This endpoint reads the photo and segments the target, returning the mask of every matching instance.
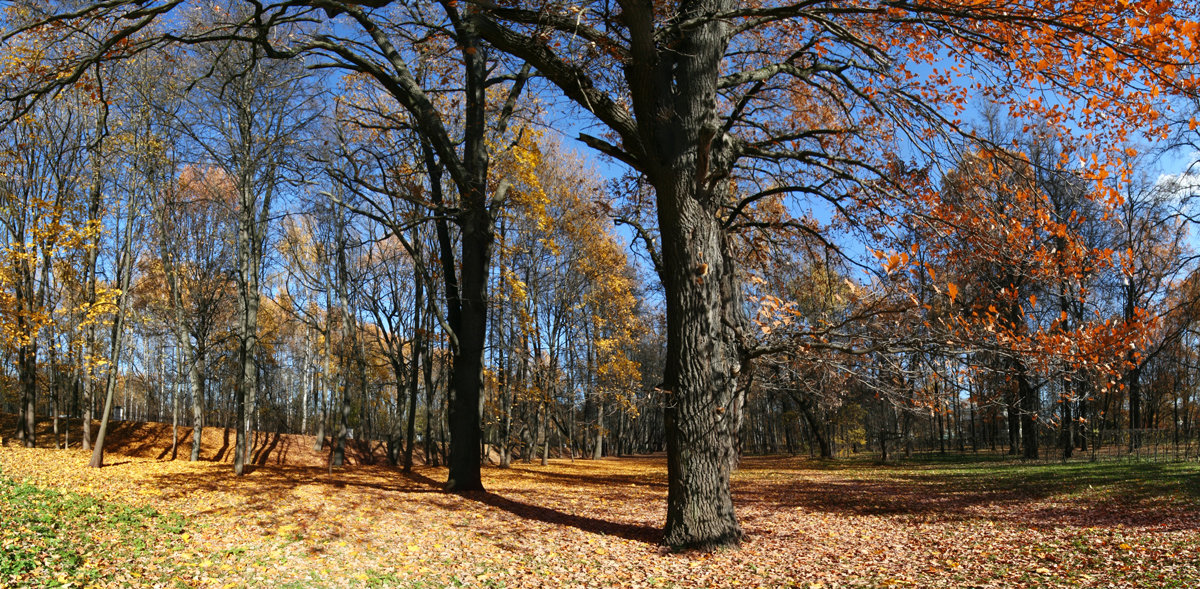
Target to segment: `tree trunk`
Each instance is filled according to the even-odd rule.
[[[1071,405],[1072,401],[1069,395],[1064,395],[1062,401],[1062,414],[1060,432],[1060,443],[1064,460],[1072,458],[1075,443],[1074,438],[1074,422]],[[1066,391],[1067,384],[1064,379],[1062,385]]]
[[[1017,361],[1017,381],[1019,390],[1023,451],[1023,457],[1027,459],[1037,459],[1039,455],[1038,424],[1039,399],[1037,391],[1030,383],[1023,363]]]
[[[31,448],[36,446],[36,412],[37,365],[36,361],[37,351],[36,338],[30,338],[30,342],[20,345],[18,349],[18,377],[21,394],[21,402],[18,423],[18,438],[22,441],[24,446]]]
[[[314,379],[314,393],[317,397],[317,423],[313,451],[320,451],[324,448],[326,427],[329,416],[329,409],[332,402],[332,389],[329,371],[332,360],[332,349],[331,345],[332,331],[332,322],[330,318],[331,305],[327,291],[326,302],[326,325],[324,333],[323,362],[321,362],[319,379]]]
[[[250,398],[257,390],[257,360],[258,342],[257,331],[259,302],[259,273],[260,259],[258,235],[262,228],[257,225],[257,200],[247,179],[243,179],[240,188],[241,198],[237,236],[238,281],[238,314],[239,364],[235,395],[235,419],[236,435],[233,470],[237,476],[244,475],[246,458],[248,451],[248,407],[252,402]]]
[[[440,465],[437,450],[434,444],[434,407],[436,390],[434,385],[432,353],[426,353],[423,369],[426,394],[424,444],[426,465],[436,466]]]
[[[717,195],[699,195],[693,181],[685,176],[676,185],[658,187],[659,220],[662,234],[663,281],[667,306],[667,350],[663,385],[668,467],[668,505],[664,542],[675,548],[708,548],[740,543],[742,533],[734,512],[730,486],[731,465],[735,456],[735,423],[733,411],[740,360],[729,322],[739,325],[741,299],[735,271],[720,224]],[[678,169],[698,171],[702,154],[687,150],[679,155]]]
[[[415,273],[414,278],[414,335],[412,343],[412,351],[411,372],[409,376],[409,387],[407,421],[407,437],[404,456],[403,467],[403,472],[411,472],[413,465],[413,449],[415,442],[415,418],[419,387],[419,374],[422,356],[427,353],[425,349],[426,343],[423,335],[425,330],[422,321],[422,309],[425,304],[423,283],[419,274]],[[418,243],[420,237],[414,229],[414,243]]]
[[[118,295],[116,315],[112,324],[110,335],[110,363],[106,374],[105,395],[105,402],[101,417],[101,421],[89,466],[95,468],[103,467],[104,443],[111,414],[124,338],[124,321],[130,295],[129,288],[133,271],[134,259],[132,243],[133,237],[132,226],[135,215],[132,209],[134,205],[130,202],[124,237],[117,270]]]
[[[1019,403],[1019,387],[1014,383],[1010,383],[1006,385],[1006,398],[1007,420],[1009,446],[1008,455],[1017,455],[1020,443],[1020,431],[1021,423]]]
[[[806,400],[805,402],[799,404],[801,411],[816,442],[819,449],[819,457],[822,459],[833,459],[832,447],[830,443],[822,420],[816,415],[811,406],[811,402]]]
[[[1129,452],[1135,452],[1141,445],[1141,434],[1140,430],[1143,426],[1141,390],[1141,366],[1131,352],[1128,357],[1128,361],[1135,364],[1128,372],[1126,378],[1129,402],[1129,427],[1130,431],[1129,442]]]
[[[463,212],[462,233],[462,281],[460,324],[455,331],[458,341],[454,353],[449,391],[449,418],[450,438],[449,471],[446,489],[453,491],[483,490],[480,468],[481,457],[482,377],[487,315],[487,269],[492,246],[492,221],[487,210],[481,205],[470,207]],[[482,193],[482,184],[477,190]]]
[[[98,112],[96,130],[96,142],[89,148],[92,173],[87,220],[92,224],[100,223],[101,215],[101,207],[103,194],[103,142],[107,134],[107,119],[109,107],[106,101],[100,101]],[[92,442],[91,429],[94,400],[93,366],[90,361],[81,361],[79,383],[81,396],[82,414],[81,448],[88,451]],[[101,235],[97,231],[89,236],[89,247],[85,248],[83,273],[86,284],[87,307],[90,311],[97,301],[97,273],[96,269]],[[85,341],[86,349],[90,355],[96,355],[96,323],[91,321],[86,328]]]
[[[172,386],[172,445],[171,452],[172,460],[177,459],[179,417],[180,371],[180,351],[177,346],[175,350],[174,376]]]
[[[205,358],[202,348],[197,348],[188,367],[189,381],[191,388],[193,421],[193,442],[189,460],[193,462],[200,460],[204,422],[203,404],[205,384],[201,372],[201,365]],[[185,340],[189,336],[185,334]]]
[[[548,466],[549,431],[550,411],[550,407],[549,403],[543,403],[543,409],[544,415],[539,425],[540,431],[540,436],[542,441],[541,456],[541,460],[540,464],[543,466]]]

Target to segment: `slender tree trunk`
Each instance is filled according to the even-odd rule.
[[[422,358],[426,354],[426,341],[423,336],[425,331],[422,314],[422,310],[425,304],[424,297],[424,285],[420,275],[416,274],[414,280],[414,334],[412,346],[412,357],[409,385],[407,420],[407,436],[403,467],[404,472],[411,472],[413,465],[413,450],[415,442],[415,420],[419,388],[419,375]],[[414,229],[414,243],[418,243],[420,237]]]
[[[54,439],[55,448],[66,448],[62,445],[59,418],[62,405],[62,395],[60,384],[61,379],[59,375],[58,362],[56,354],[56,347],[54,344],[54,336],[52,333],[48,339],[50,376],[50,381],[52,420],[52,428]]]
[[[313,450],[319,452],[324,448],[326,425],[329,418],[329,408],[332,403],[332,380],[329,375],[329,371],[332,364],[332,349],[331,340],[333,331],[331,315],[331,305],[327,290],[326,303],[326,325],[324,335],[323,361],[320,367],[320,377],[314,381],[314,392],[317,396],[318,414]],[[320,388],[316,388],[319,379]]]
[[[436,392],[433,375],[433,360],[431,351],[427,351],[423,369],[426,392],[424,441],[425,459],[425,465],[437,466],[440,464],[437,450],[434,444],[434,407]]]
[[[101,216],[101,204],[103,193],[103,164],[102,159],[103,141],[107,134],[107,119],[109,107],[106,101],[100,101],[96,130],[96,139],[90,149],[92,173],[87,218],[90,224],[98,224]],[[91,361],[82,361],[80,368],[79,385],[81,396],[82,416],[81,448],[89,451],[92,440],[91,429],[94,400],[93,365]],[[86,303],[89,310],[97,303],[97,263],[101,235],[97,232],[89,236],[89,247],[85,247],[83,273],[86,284]],[[85,339],[86,349],[91,356],[96,355],[96,323],[92,322],[86,326]]]
[[[969,394],[969,400],[967,408],[969,412],[969,434],[971,438],[972,452],[978,452],[980,444],[979,443],[978,432],[976,424],[977,409],[978,409],[975,403],[974,396]]]
[[[1142,412],[1141,377],[1141,367],[1131,353],[1128,360],[1134,363],[1134,367],[1127,372],[1126,379],[1126,388],[1128,392],[1129,406],[1129,427],[1130,431],[1129,442],[1129,451],[1133,452],[1140,448],[1142,442],[1140,431],[1144,424]]]
[[[29,448],[36,447],[36,427],[37,349],[36,338],[30,338],[30,343],[21,344],[18,348],[18,377],[20,389],[22,394],[18,424],[18,439],[22,441],[24,446]],[[21,328],[23,334],[26,328]]]
[[[1062,402],[1062,412],[1060,432],[1060,444],[1062,451],[1064,460],[1071,458],[1074,450],[1074,417],[1072,413],[1072,401],[1069,395],[1064,395]],[[1063,380],[1062,385],[1066,392],[1067,382]]]
[[[193,462],[200,460],[204,424],[204,415],[203,406],[205,384],[201,372],[201,367],[205,359],[204,349],[198,347],[188,364],[188,372],[191,389],[192,404],[193,442],[189,460]],[[184,337],[186,343],[188,336],[185,332]],[[189,348],[191,344],[185,344],[185,349]]]
[[[507,382],[502,395],[502,413],[500,427],[500,468],[507,468],[511,466],[511,459],[512,417],[515,393],[514,386],[523,386],[526,373],[527,355],[522,348],[521,354],[522,358],[518,368],[516,376]],[[509,346],[508,353],[509,370],[505,373],[510,375],[512,368],[515,344]]]
[[[309,432],[308,426],[309,406],[309,402],[311,395],[312,387],[311,380],[313,376],[311,368],[309,364],[311,360],[310,352],[306,351],[303,356],[301,367],[301,375],[300,392],[301,402],[300,415],[301,419],[300,434],[306,436]],[[310,342],[311,340],[311,332],[307,334]]]
[[[1008,452],[1009,455],[1016,455],[1019,449],[1021,426],[1019,402],[1019,387],[1014,383],[1006,384],[1006,398],[1007,420],[1009,447]]]
[[[417,336],[414,340],[414,346],[415,354],[412,367],[412,374],[410,375],[407,416],[407,427],[405,451],[403,467],[404,472],[411,472],[413,467],[413,456],[415,444],[415,436],[416,414],[419,394],[418,373],[421,367],[419,361],[422,354],[428,354],[424,349],[425,343],[421,337]]]
[[[127,306],[130,298],[129,287],[134,264],[132,227],[136,216],[133,203],[128,203],[129,209],[125,227],[122,248],[118,262],[117,281],[120,291],[117,297],[117,308],[110,332],[110,363],[107,371],[105,385],[105,399],[100,425],[89,466],[95,468],[103,467],[104,443],[111,414],[124,340],[124,323]]]
[[[810,431],[816,442],[819,449],[819,455],[821,459],[832,459],[832,448],[825,430],[823,420],[814,412],[811,401],[806,400],[800,404],[801,413],[804,417]]]
[[[75,380],[74,384],[77,407],[81,414],[81,449],[90,450],[90,426],[89,422],[91,417],[90,404],[90,395],[87,391],[90,387],[90,370],[86,367],[87,361],[83,359],[84,348],[81,342],[78,348],[78,353],[76,357],[78,361],[78,365],[75,370]]]
[[[236,435],[233,470],[238,477],[245,473],[245,464],[248,451],[248,408],[257,389],[257,355],[258,345],[257,328],[259,304],[259,271],[260,259],[256,245],[260,228],[256,227],[257,198],[252,192],[249,179],[243,178],[239,188],[241,200],[237,238],[238,278],[238,314],[239,362],[235,398],[235,421]]]
[[[437,446],[440,451],[442,463],[448,466],[450,458],[450,448],[447,442],[447,418],[449,411],[450,394],[448,390],[443,396],[441,406],[436,416],[439,429],[439,441]],[[443,375],[451,371],[446,362],[443,362]],[[443,386],[448,386],[446,379],[440,379]]]
[[[175,349],[174,375],[172,386],[172,447],[171,452],[172,460],[177,459],[178,442],[179,438],[178,434],[179,420],[179,401],[181,373],[180,354],[178,345]]]

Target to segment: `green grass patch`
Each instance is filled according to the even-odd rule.
[[[1130,461],[1126,462],[1080,462],[1061,464],[996,464],[984,463],[901,468],[903,472],[897,474],[914,482],[940,485],[950,488],[1001,491],[1023,491],[1036,494],[1102,498],[1115,497],[1136,501],[1173,497],[1192,502],[1200,502],[1200,463],[1159,463]]]
[[[114,583],[119,584],[153,584],[167,581],[173,576],[174,568],[169,556],[187,522],[178,514],[162,514],[149,507],[137,507],[102,501],[76,493],[41,488],[0,475],[0,563],[0,587],[56,587]]]

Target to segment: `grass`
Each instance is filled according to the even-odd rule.
[[[43,488],[0,475],[0,587],[56,587],[130,583],[147,584],[167,581],[173,576],[174,568],[168,557],[172,545],[187,523],[181,515],[161,513],[150,507],[136,507],[100,500],[78,493]]]

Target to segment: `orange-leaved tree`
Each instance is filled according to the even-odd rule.
[[[665,542],[676,547],[730,545],[741,539],[728,484],[733,446],[738,373],[744,358],[757,353],[746,333],[737,260],[732,254],[730,228],[753,201],[779,194],[826,202],[853,225],[879,230],[895,222],[894,211],[915,199],[939,200],[940,194],[898,154],[910,154],[919,171],[947,137],[970,136],[959,120],[972,99],[1005,104],[1014,114],[1036,113],[1071,141],[1075,133],[1114,146],[1138,128],[1161,133],[1160,100],[1165,94],[1194,90],[1185,66],[1193,60],[1196,7],[1155,1],[1123,3],[1033,0],[999,4],[945,1],[770,2],[746,4],[723,0],[698,0],[666,5],[645,1],[563,3],[520,2],[482,8],[478,26],[482,36],[498,48],[526,60],[606,130],[604,136],[580,136],[589,145],[638,171],[653,188],[667,310],[668,351],[663,391],[667,425],[669,485]],[[1118,156],[1100,158],[1093,173],[1101,177]]]

